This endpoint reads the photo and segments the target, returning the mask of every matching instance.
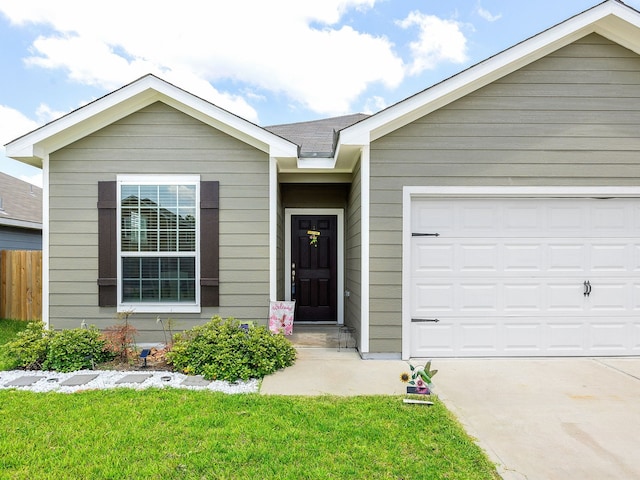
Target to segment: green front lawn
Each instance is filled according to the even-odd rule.
[[[403,404],[401,397],[382,396],[364,397],[289,397],[252,395],[234,395],[177,389],[147,390],[119,389],[81,392],[73,394],[41,393],[0,389],[0,479],[177,479],[390,479],[397,480],[420,479],[499,479],[493,466],[437,398],[433,407]],[[26,327],[26,323],[0,320],[0,368],[2,361],[2,345]]]
[[[0,319],[0,346],[7,342],[14,339],[17,333],[27,328],[28,322],[24,321],[4,319]]]
[[[12,368],[14,363],[5,353],[3,347],[5,343],[15,339],[17,333],[27,328],[28,322],[24,321],[4,319],[0,319],[0,371],[10,369]]]
[[[172,389],[136,391],[128,388],[67,394],[53,393],[43,394],[12,390],[0,390],[0,479],[6,479],[276,479],[498,479],[494,468],[437,398],[433,407],[403,404],[401,397],[289,397],[227,394]]]

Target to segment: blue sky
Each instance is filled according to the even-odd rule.
[[[599,0],[313,0],[235,0],[228,2],[205,0],[184,0],[176,3],[163,0],[115,0],[101,5],[84,0],[0,0],[0,141],[1,145],[150,72],[262,126],[311,120],[355,112],[374,113],[597,4]],[[0,171],[40,185],[40,171],[6,158],[0,145]],[[640,0],[626,0],[627,5],[640,10]]]

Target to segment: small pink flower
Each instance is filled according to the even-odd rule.
[[[429,392],[429,390],[427,386],[424,381],[420,378],[419,377],[416,381],[416,392],[418,393],[425,394]]]

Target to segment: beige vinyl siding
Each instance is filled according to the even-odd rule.
[[[350,292],[349,297],[345,298],[345,324],[355,329],[354,337],[359,348],[361,335],[361,307],[362,297],[361,293],[362,257],[361,223],[362,217],[361,198],[361,164],[359,160],[353,172],[353,179],[348,198],[348,204],[346,213],[345,252],[345,289]]]
[[[162,103],[155,103],[51,155],[50,161],[50,322],[54,328],[77,327],[83,319],[102,328],[115,322],[115,308],[98,308],[97,303],[97,181],[114,180],[118,174],[199,174],[202,180],[216,180],[220,182],[220,307],[203,309],[201,314],[171,314],[181,331],[216,314],[266,322],[269,297],[269,246],[268,155]],[[144,339],[161,340],[161,334],[149,335],[148,330],[157,330],[156,314],[133,314],[132,321]]]
[[[371,149],[371,352],[401,352],[402,186],[537,185],[640,185],[640,57],[594,33],[374,142]]]

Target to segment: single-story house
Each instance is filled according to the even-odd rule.
[[[4,173],[0,172],[0,250],[41,250],[42,246],[42,189],[29,183]]]
[[[640,349],[640,13],[616,0],[608,0],[372,116],[359,115],[267,128],[257,126],[154,76],[146,76],[7,144],[8,156],[44,169],[44,318],[53,328],[76,327],[84,320],[102,327],[113,323],[117,312],[134,311],[133,322],[144,338],[163,338],[156,318],[174,318],[183,329],[218,315],[266,322],[269,301],[296,299],[296,322],[328,322],[352,327],[363,358],[638,355]]]

